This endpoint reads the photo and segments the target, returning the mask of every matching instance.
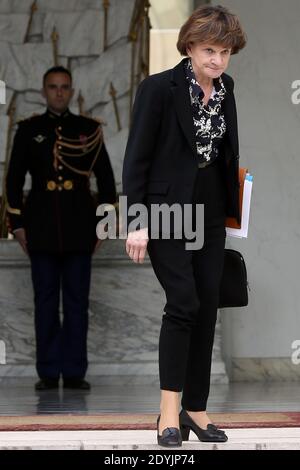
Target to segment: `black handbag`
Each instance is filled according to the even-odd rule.
[[[238,307],[248,306],[248,291],[247,272],[244,259],[241,253],[235,250],[229,249],[225,249],[224,266],[220,287],[219,300],[219,308]]]

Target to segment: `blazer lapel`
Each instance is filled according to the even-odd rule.
[[[226,79],[222,76],[226,90],[226,95],[222,104],[222,107],[224,114],[227,127],[228,138],[232,153],[231,157],[237,157],[239,152],[238,135],[237,115],[235,101],[232,89],[231,89],[229,84]]]
[[[194,155],[197,157],[196,139],[193,121],[188,85],[185,76],[184,71],[183,60],[172,70],[171,83],[171,89],[173,96],[177,117],[186,138],[189,144]]]

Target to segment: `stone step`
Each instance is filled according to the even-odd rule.
[[[0,450],[110,450],[114,451],[121,450],[163,450],[156,443],[156,431],[55,431],[27,432],[0,432]],[[300,428],[248,428],[246,429],[230,429],[226,430],[228,437],[228,442],[221,444],[199,442],[194,434],[191,434],[191,441],[183,443],[183,448],[173,449],[178,451],[193,450],[300,450]]]

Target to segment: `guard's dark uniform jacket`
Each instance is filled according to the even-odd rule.
[[[8,171],[6,185],[9,221],[12,230],[23,227],[26,231],[27,241],[29,251],[54,253],[65,252],[92,252],[96,242],[96,205],[89,188],[89,178],[92,172],[96,175],[98,190],[98,204],[103,203],[115,204],[116,200],[115,180],[107,151],[103,142],[101,126],[96,120],[73,114],[68,110],[59,116],[48,110],[43,115],[32,117],[20,123],[15,138]],[[27,171],[32,175],[32,187],[23,205],[23,188]]]

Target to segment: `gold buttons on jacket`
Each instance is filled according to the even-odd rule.
[[[52,180],[51,180],[47,182],[47,190],[52,191],[53,191],[57,190],[62,191],[63,189],[68,191],[74,189],[74,184],[72,180],[65,180],[64,182],[58,183]],[[60,182],[61,181],[63,180],[63,177],[59,176],[58,178]]]
[[[47,184],[47,188],[49,191],[53,191],[55,190],[57,186],[56,182],[51,180],[52,181],[48,181]]]
[[[69,180],[65,180],[63,184],[64,189],[67,190],[72,190],[73,188],[73,181]]]

